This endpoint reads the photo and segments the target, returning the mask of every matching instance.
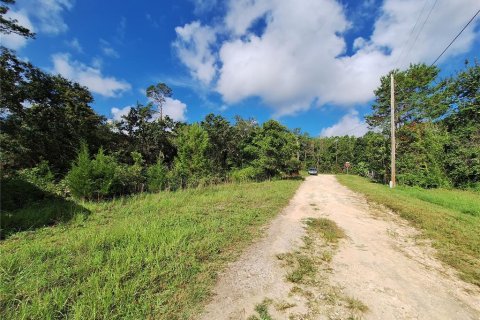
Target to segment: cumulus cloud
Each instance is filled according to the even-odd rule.
[[[165,104],[163,108],[163,113],[171,118],[176,121],[186,121],[187,105],[179,100],[171,98],[166,98]],[[122,117],[128,114],[132,106],[127,106],[123,108],[117,108],[115,107],[111,109],[112,119],[115,121],[121,121]],[[159,113],[157,112],[151,120],[159,119]]]
[[[330,127],[325,128],[321,130],[320,136],[325,137],[338,136],[342,136],[346,135],[360,137],[368,132],[368,125],[358,117],[358,111],[352,110],[341,118],[338,123],[335,124]]]
[[[202,26],[199,21],[195,21],[182,27],[176,27],[177,39],[173,44],[179,58],[190,70],[192,76],[197,79],[206,84],[210,83],[215,75],[216,71],[215,64],[215,59],[209,47],[214,44],[216,40],[215,30],[213,28],[206,26]]]
[[[220,24],[205,26],[195,21],[177,29],[177,39],[174,44],[181,61],[187,66],[194,77],[208,84],[214,79],[213,87],[220,93],[226,103],[235,103],[250,97],[259,97],[274,110],[275,115],[286,115],[329,103],[346,106],[367,102],[373,98],[373,91],[379,84],[379,77],[395,67],[406,67],[409,63],[422,62],[430,63],[436,57],[471,16],[471,8],[475,7],[479,0],[438,1],[427,21],[427,15],[434,2],[428,2],[425,10],[421,13],[422,5],[416,0],[385,0],[382,4],[371,34],[355,40],[352,46],[353,54],[347,56],[347,42],[345,36],[355,23],[348,20],[345,7],[336,0],[299,0],[294,2],[278,0],[231,0]],[[470,50],[476,36],[475,27],[470,26],[446,54],[444,58]],[[412,34],[412,27],[420,15],[419,22]],[[259,20],[266,26],[262,29],[258,27]],[[367,7],[360,10],[372,10]]]
[[[27,44],[28,39],[16,34],[6,34],[8,35],[2,34],[1,37],[1,44],[6,47],[15,50],[17,50],[23,47]],[[15,11],[10,9],[5,16],[6,19],[12,19],[17,20],[18,24],[29,29],[30,31],[34,32],[35,30],[27,14],[24,10]]]
[[[186,119],[187,105],[179,100],[171,98],[166,98],[165,104],[163,110],[164,114],[167,115],[176,121],[186,121]]]
[[[75,60],[71,60],[70,55],[63,53],[57,53],[52,56],[53,64],[53,72],[61,75],[68,79],[75,81],[89,88],[93,92],[106,97],[115,97],[121,95],[122,93],[131,89],[131,85],[125,81],[117,79],[113,77],[103,75],[100,69],[93,67],[87,65]]]
[[[115,107],[111,108],[112,119],[115,121],[121,121],[123,116],[125,116],[129,113],[132,106],[127,106],[125,107],[120,109]]]

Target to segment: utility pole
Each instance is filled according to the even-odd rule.
[[[396,176],[395,178],[396,170],[396,153],[395,130],[395,88],[394,75],[392,72],[391,77],[391,175],[390,188],[394,188],[396,184]]]

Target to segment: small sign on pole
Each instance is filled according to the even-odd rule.
[[[351,166],[350,162],[345,162],[344,167],[346,170],[347,174],[348,174],[350,166]]]

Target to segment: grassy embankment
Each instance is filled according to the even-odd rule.
[[[368,200],[385,205],[398,213],[402,217],[412,222],[412,224],[422,230],[424,236],[433,240],[433,246],[437,249],[438,255],[441,260],[457,269],[460,273],[461,278],[480,287],[480,193],[471,191],[436,189],[427,190],[418,188],[400,186],[392,190],[387,186],[370,182],[366,179],[357,176],[347,175],[338,175],[337,180],[354,191],[365,194]]]
[[[100,203],[80,203],[90,211],[90,215],[77,214],[68,222],[34,231],[16,233],[0,243],[1,256],[0,265],[0,319],[20,318],[41,319],[63,318],[86,319],[143,319],[147,318],[166,319],[189,319],[199,311],[215,281],[216,273],[256,236],[260,234],[261,227],[285,206],[299,185],[301,181],[284,180],[270,182],[226,185],[171,193],[147,194]]]

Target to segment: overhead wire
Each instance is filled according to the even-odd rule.
[[[422,9],[417,17],[416,21],[408,36],[408,37],[402,46],[401,52],[394,65],[394,66],[399,67],[399,65],[398,64],[403,56],[404,51],[405,53],[405,48],[408,43],[409,43],[414,31],[416,31],[415,30],[426,7],[428,2],[428,0],[425,0]]]
[[[441,53],[434,61],[430,66],[436,65],[435,64],[449,48],[463,32],[470,24],[476,17],[480,12],[480,8],[468,22],[461,30],[453,39]]]
[[[412,44],[406,56],[407,60],[410,55],[411,50],[413,49],[419,37],[422,32],[424,27],[429,19],[431,14],[433,11],[438,1],[439,0],[435,0],[426,18],[423,23]]]

